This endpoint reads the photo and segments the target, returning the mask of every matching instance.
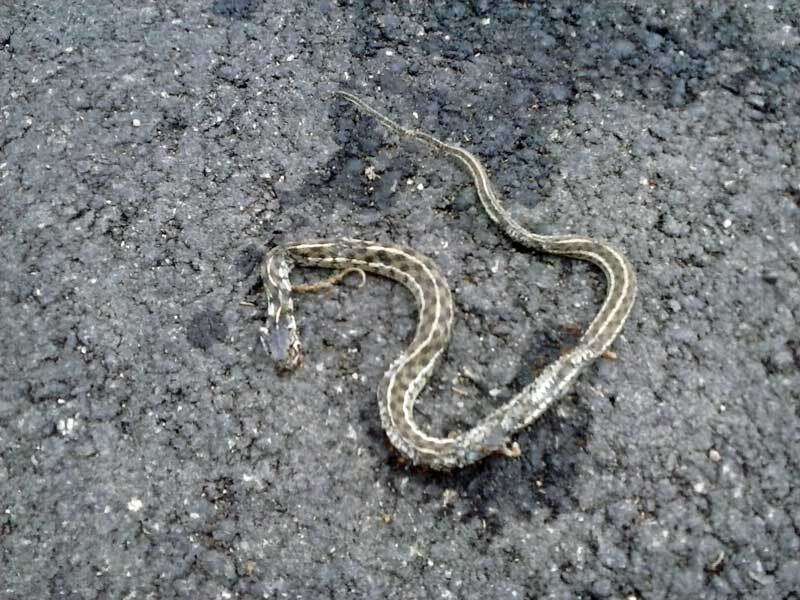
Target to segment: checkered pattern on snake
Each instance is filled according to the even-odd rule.
[[[474,155],[460,147],[446,143],[424,132],[405,128],[348,92],[338,94],[400,135],[426,143],[441,152],[457,159],[471,174],[481,202],[489,217],[514,241],[533,250],[589,261],[600,267],[607,281],[606,296],[603,304],[576,346],[543,369],[534,380],[505,404],[492,412],[467,431],[444,437],[433,436],[421,429],[414,419],[414,402],[446,349],[450,336],[454,312],[450,290],[442,274],[430,259],[407,247],[353,239],[304,241],[278,246],[268,251],[262,264],[262,275],[268,302],[268,318],[262,330],[265,342],[281,369],[294,369],[300,364],[302,355],[291,295],[292,291],[313,291],[341,279],[341,274],[321,285],[292,286],[288,277],[294,265],[330,268],[344,273],[349,271],[370,272],[398,281],[411,291],[418,305],[419,321],[411,345],[388,367],[378,391],[379,405],[382,424],[392,444],[415,464],[443,470],[466,466],[492,454],[519,456],[520,448],[510,437],[532,423],[561,396],[578,375],[610,346],[621,330],[632,308],[636,292],[636,278],[632,266],[621,252],[609,244],[583,236],[563,235],[552,236],[533,233],[514,220],[501,203],[484,167]]]

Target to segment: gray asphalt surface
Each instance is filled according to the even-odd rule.
[[[0,443],[0,597],[5,598],[800,598],[800,326],[800,10],[796,2],[719,3],[699,7],[687,0],[646,8],[601,2],[319,3],[189,0],[167,3],[3,2],[0,6]],[[464,145],[482,157],[515,215],[535,228],[607,238],[626,251],[639,272],[640,297],[610,359],[589,369],[561,403],[520,437],[521,459],[492,459],[454,474],[437,474],[409,468],[391,450],[380,427],[375,391],[383,371],[414,333],[412,297],[396,284],[375,278],[298,301],[307,360],[300,372],[279,377],[257,338],[264,311],[257,268],[265,247],[285,240],[352,235],[412,245],[437,260],[453,288],[459,314],[449,355],[422,398],[419,418],[439,433],[466,426],[518,389],[580,334],[603,298],[603,278],[592,266],[515,249],[487,219],[465,174],[455,163],[387,133],[329,94],[339,88],[351,90],[401,121]],[[464,379],[464,367],[479,373],[494,395]]]

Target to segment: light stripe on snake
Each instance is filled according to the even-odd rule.
[[[460,147],[446,143],[424,132],[406,128],[374,109],[357,97],[346,92],[337,93],[399,135],[427,143],[437,150],[458,159],[471,174],[480,200],[489,217],[514,241],[533,250],[590,261],[600,267],[607,281],[606,295],[601,307],[576,346],[543,369],[534,380],[505,404],[492,412],[467,431],[444,437],[431,436],[417,425],[413,415],[414,403],[449,343],[454,311],[450,290],[442,274],[430,259],[409,248],[375,242],[351,239],[307,241],[280,245],[267,252],[262,265],[262,275],[268,303],[268,316],[261,337],[281,369],[293,369],[301,363],[302,355],[291,295],[292,291],[314,291],[341,278],[335,275],[328,284],[293,287],[288,277],[294,265],[372,272],[403,283],[415,297],[418,308],[418,324],[412,343],[387,369],[378,391],[381,422],[392,444],[415,464],[443,470],[466,466],[492,454],[519,456],[520,448],[510,437],[533,422],[560,397],[575,378],[610,346],[621,330],[634,302],[636,291],[635,273],[626,257],[611,245],[582,236],[536,234],[527,230],[513,218],[502,205],[485,169],[474,155]]]

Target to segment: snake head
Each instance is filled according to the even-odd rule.
[[[260,328],[261,335],[260,340],[263,348],[271,356],[279,371],[289,371],[298,367],[302,362],[302,352],[295,330],[285,321],[278,320],[269,327],[265,326]]]

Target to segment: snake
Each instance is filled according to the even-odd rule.
[[[625,324],[635,300],[637,284],[634,268],[622,252],[608,243],[580,235],[546,235],[527,230],[505,209],[486,169],[475,155],[460,146],[445,142],[424,131],[404,127],[350,92],[338,91],[334,93],[403,138],[419,141],[460,162],[471,175],[480,202],[491,220],[516,244],[537,252],[588,261],[601,269],[606,281],[606,292],[602,305],[574,347],[543,368],[528,385],[465,431],[456,431],[444,437],[433,435],[415,422],[414,403],[447,349],[453,326],[454,303],[447,281],[432,259],[406,246],[351,238],[320,239],[281,244],[265,251],[261,272],[268,308],[260,339],[281,371],[291,371],[301,365],[303,353],[295,317],[292,293],[317,291],[339,282],[350,272],[368,272],[399,282],[411,292],[417,304],[417,326],[412,341],[387,369],[378,388],[380,420],[390,442],[411,464],[440,471],[462,468],[492,455],[519,457],[522,449],[512,438],[539,418],[551,406],[562,397],[578,375],[608,350]],[[332,269],[337,274],[320,284],[292,285],[289,275],[295,266]]]

